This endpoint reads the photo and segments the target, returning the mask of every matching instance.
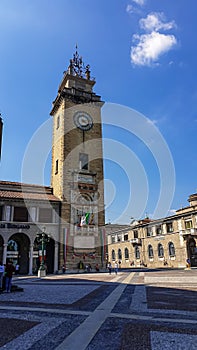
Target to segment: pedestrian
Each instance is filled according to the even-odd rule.
[[[65,274],[66,268],[65,269],[65,264],[63,264],[62,267],[62,273]]]
[[[5,268],[6,284],[6,292],[9,292],[7,293],[11,292],[12,278],[14,271],[15,273],[15,268],[11,261],[8,260],[8,261]]]
[[[5,268],[2,262],[0,262],[0,291],[4,290],[3,289],[3,280]]]
[[[112,267],[111,262],[108,262],[107,268],[108,268],[109,273],[110,275],[112,271]]]
[[[19,273],[19,266],[18,262],[15,266],[15,274],[18,275]]]
[[[80,260],[77,266],[78,270],[78,273],[80,270],[84,270],[84,263]]]
[[[186,267],[189,268],[191,267],[191,262],[190,258],[187,258],[186,263]]]
[[[99,265],[97,263],[95,267],[96,272],[99,272]]]
[[[117,276],[118,270],[118,265],[117,261],[115,261],[114,268],[115,273]]]

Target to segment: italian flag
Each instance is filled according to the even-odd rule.
[[[80,226],[88,225],[89,223],[89,221],[90,213],[86,213],[85,215],[81,216]]]

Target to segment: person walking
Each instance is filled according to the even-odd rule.
[[[6,292],[9,292],[7,293],[11,292],[12,278],[14,271],[15,273],[15,268],[11,261],[8,261],[5,268],[6,280]]]
[[[118,270],[118,265],[117,261],[115,261],[114,268],[115,273],[117,276]]]
[[[109,261],[107,267],[110,275],[111,275],[112,269],[111,261],[110,263]]]
[[[3,282],[4,272],[5,268],[2,262],[0,262],[0,291],[4,290],[3,289]]]

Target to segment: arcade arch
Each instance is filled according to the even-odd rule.
[[[23,274],[28,274],[29,272],[29,254],[30,240],[28,236],[26,234],[22,233],[15,233],[9,237],[7,244],[7,259],[12,259],[14,266],[17,262],[18,263],[20,267],[20,273]]]

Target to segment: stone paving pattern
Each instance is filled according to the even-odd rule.
[[[119,271],[118,275],[103,273],[53,275],[40,279],[35,276],[18,276],[14,278],[14,283],[23,288],[24,292],[0,293],[0,327],[1,331],[0,344],[0,349],[14,350],[18,349],[45,350],[53,349],[60,350],[64,349],[95,350],[105,349],[116,350],[150,350],[161,350],[165,349],[186,350],[197,349],[197,270],[175,270],[171,269],[157,270],[142,269],[138,270],[133,269],[128,271]]]

